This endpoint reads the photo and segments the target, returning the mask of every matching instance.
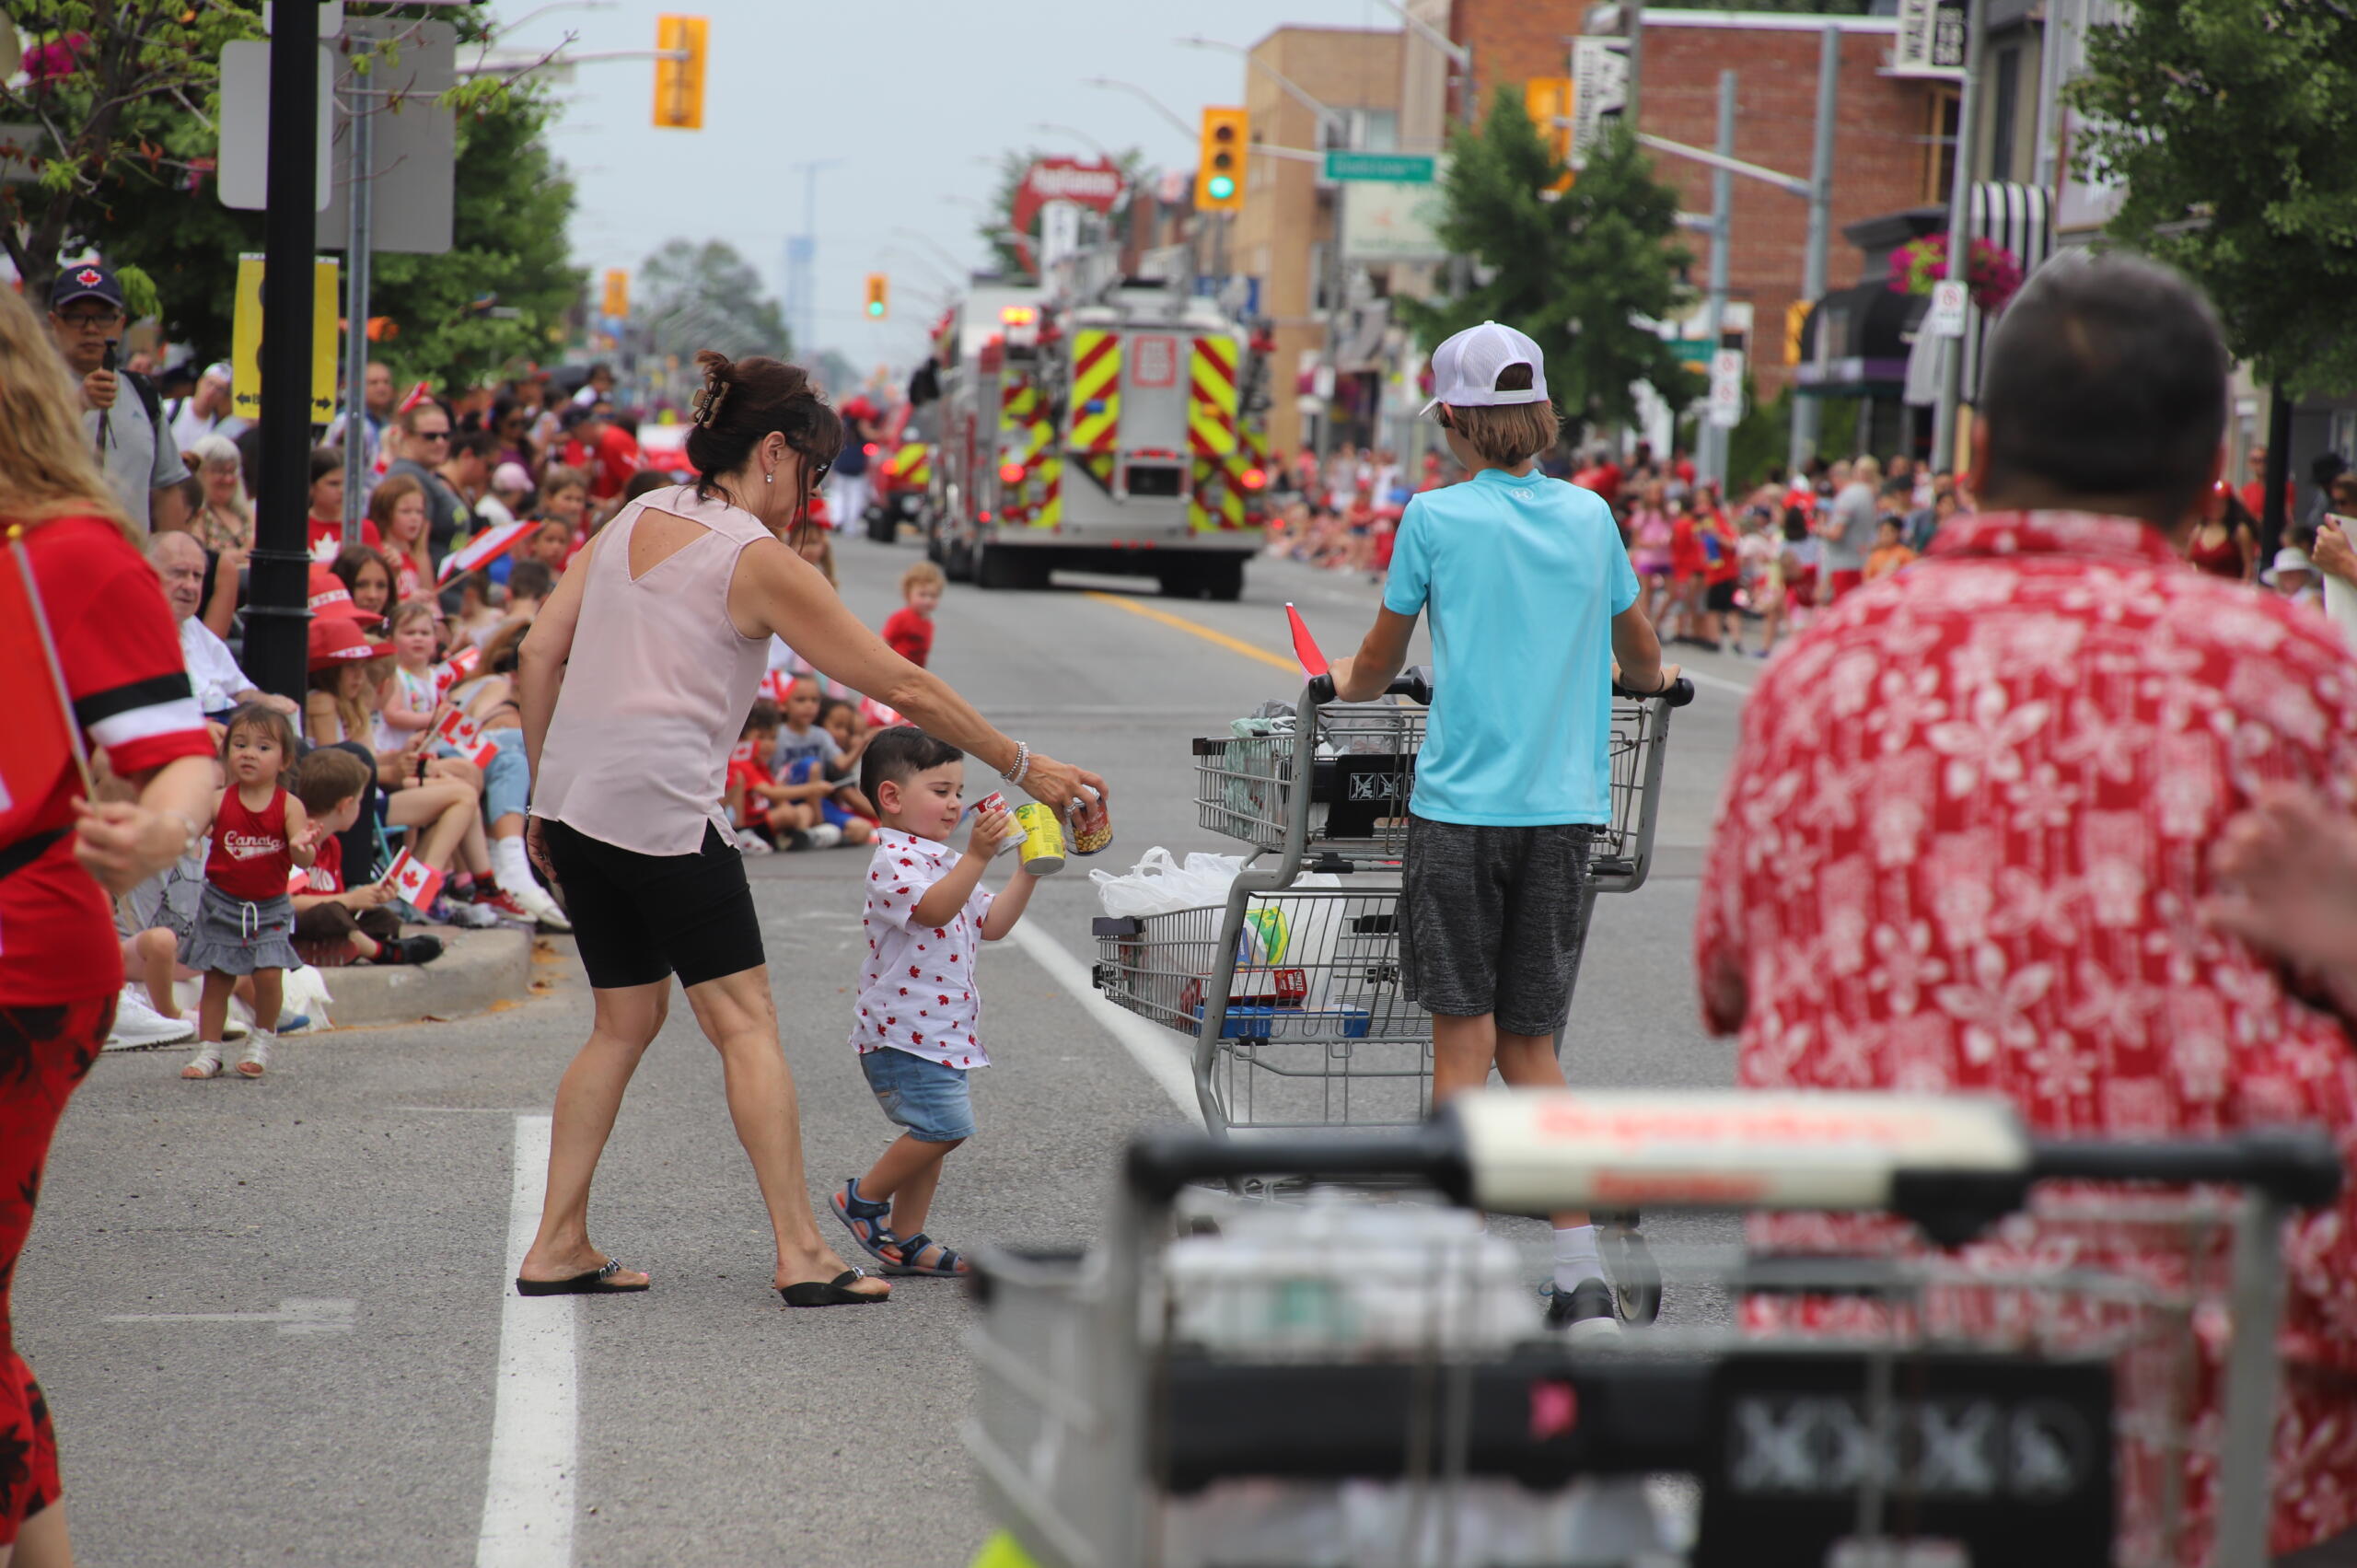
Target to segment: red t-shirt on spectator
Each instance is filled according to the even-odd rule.
[[[1704,568],[1706,557],[1694,519],[1689,516],[1680,516],[1674,521],[1672,530],[1671,561],[1673,575],[1679,578],[1687,578],[1701,573]]]
[[[2239,497],[2255,520],[2261,518],[2264,513],[2265,489],[2263,481],[2254,480],[2245,483],[2240,489]],[[2283,490],[2285,517],[2295,517],[2295,485],[2287,478]]]
[[[331,896],[346,891],[341,869],[342,843],[339,838],[329,834],[319,841],[313,864],[309,868],[295,867],[290,872],[287,891],[290,895],[311,896]]]
[[[749,741],[740,746],[740,754],[733,755],[727,769],[724,787],[725,796],[735,795],[741,785],[746,786],[737,825],[749,828],[763,819],[769,804],[750,790],[752,784],[770,784],[775,783],[773,773],[759,754],[760,748],[744,749],[751,745]]]
[[[176,626],[153,570],[113,524],[97,517],[65,517],[31,528],[23,538],[73,704],[75,719],[93,748],[103,748],[114,772],[134,779],[180,757],[214,755],[214,748],[191,691]],[[71,831],[67,830],[30,862],[0,880],[0,1006],[51,1005],[102,997],[121,987],[124,974],[107,896],[73,858]],[[64,766],[28,824],[26,836],[72,828],[71,800],[85,792],[75,769]]]
[[[317,559],[323,544],[331,544],[334,548],[328,552],[331,559],[335,550],[341,550],[343,532],[341,522],[307,517],[308,551]],[[372,519],[363,517],[360,521],[360,541],[371,549],[382,551],[383,545],[380,530]]]
[[[935,630],[930,618],[919,614],[911,608],[905,606],[888,618],[881,631],[882,638],[893,650],[921,668],[926,667]]]

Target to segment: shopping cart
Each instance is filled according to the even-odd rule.
[[[1255,850],[1223,906],[1095,921],[1097,987],[1114,1003],[1194,1039],[1193,1080],[1206,1126],[1213,1132],[1413,1126],[1430,1111],[1430,1017],[1401,993],[1399,947],[1399,877],[1416,761],[1427,723],[1429,675],[1419,668],[1394,681],[1387,695],[1409,704],[1336,705],[1329,679],[1314,679],[1299,703],[1291,733],[1199,738],[1194,743],[1201,824]],[[1599,830],[1590,859],[1594,883],[1579,925],[1585,933],[1595,893],[1634,891],[1648,871],[1671,708],[1691,701],[1694,687],[1681,678],[1663,697],[1615,691],[1609,751],[1611,821]],[[1305,872],[1348,878],[1343,889],[1303,885]]]
[[[2177,1567],[2182,1476],[2214,1476],[2218,1568],[2264,1568],[2285,1218],[2334,1198],[2342,1176],[2332,1141],[2316,1130],[2256,1131],[2221,1141],[2103,1144],[2031,1139],[2004,1103],[1980,1098],[1864,1094],[1490,1092],[1465,1097],[1417,1131],[1245,1140],[1167,1133],[1131,1145],[1102,1242],[1086,1255],[985,1254],[976,1279],[979,1400],[964,1437],[1005,1537],[993,1560],[1058,1568],[1308,1568],[1362,1562],[1418,1568],[1638,1563],[1710,1568]],[[1536,1332],[1537,1312],[1472,1214],[1408,1202],[1253,1205],[1222,1235],[1178,1235],[1172,1214],[1203,1182],[1250,1176],[1347,1183],[1410,1177],[1478,1211],[1539,1214],[1637,1193],[1656,1206],[1895,1214],[1943,1247],[1981,1236],[2061,1183],[2149,1226],[2156,1200],[2127,1184],[2187,1184],[2190,1257],[2216,1263],[2162,1282],[2058,1266],[2014,1280],[1968,1275],[1953,1255],[1737,1263],[1729,1288],[1865,1295],[1882,1308],[1872,1329],[1804,1341],[1690,1328],[1572,1343]],[[2003,1313],[1977,1333],[1943,1324],[1927,1304],[1968,1283],[2058,1305]],[[2224,1324],[2222,1417],[2193,1420],[2196,1313]]]

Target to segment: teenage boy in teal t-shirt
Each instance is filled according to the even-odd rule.
[[[1612,680],[1641,692],[1666,688],[1675,677],[1639,604],[1639,587],[1608,505],[1594,493],[1535,472],[1535,462],[1558,438],[1538,346],[1519,331],[1489,321],[1449,337],[1432,355],[1437,395],[1429,405],[1469,481],[1413,497],[1400,520],[1382,610],[1357,655],[1335,667],[1337,695],[1344,702],[1374,700],[1402,668],[1419,613],[1429,616],[1434,656],[1434,695],[1411,798],[1401,899],[1402,966],[1409,994],[1434,1014],[1434,1103],[1487,1083],[1492,1064],[1510,1086],[1562,1087],[1553,1039],[1567,1015],[1592,836],[1611,819],[1608,752]],[[1549,1320],[1578,1336],[1619,1330],[1589,1216],[1555,1214],[1555,1289]]]

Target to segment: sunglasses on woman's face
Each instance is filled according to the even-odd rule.
[[[832,467],[832,461],[812,461],[809,466],[808,484],[815,490],[828,476]]]

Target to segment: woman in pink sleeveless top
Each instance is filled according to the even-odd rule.
[[[794,1081],[782,1051],[753,900],[721,806],[727,761],[763,676],[770,637],[780,634],[822,672],[897,709],[1060,811],[1100,778],[1037,754],[994,729],[941,679],[900,657],[844,607],[824,577],[785,542],[843,440],[842,424],[799,368],[766,357],[732,362],[707,350],[687,452],[703,478],[697,485],[655,491],[626,506],[566,571],[523,645],[516,681],[536,784],[529,830],[532,857],[563,889],[596,1004],[592,1033],[558,1086],[543,1216],[517,1283],[523,1295],[642,1291],[651,1283],[589,1242],[586,1202],[596,1166],[635,1066],[666,1018],[671,976],[678,975],[702,1029],[722,1053],[731,1116],[749,1156],[776,1234],[776,1285],[790,1306],[829,1306],[882,1300],[888,1287],[845,1265],[819,1237],[806,1188]]]

